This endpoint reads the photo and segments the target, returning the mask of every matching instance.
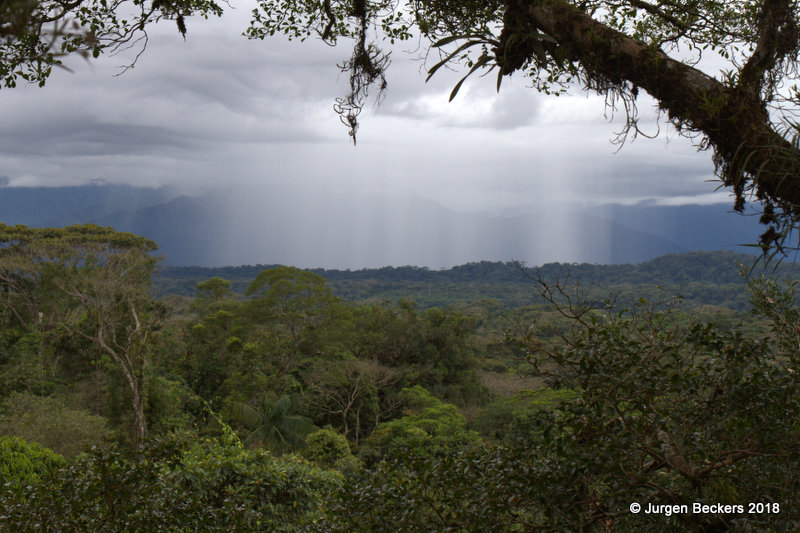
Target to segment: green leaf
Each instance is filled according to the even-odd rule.
[[[450,95],[449,101],[452,101],[455,97],[464,81],[474,72],[479,68],[483,67],[493,59],[487,55],[482,55],[468,72],[456,85]]]
[[[454,51],[448,55],[442,60],[436,64],[428,71],[428,75],[426,79],[426,82],[430,80],[430,79],[440,68],[446,64],[452,59],[459,53],[466,49],[475,45],[482,44],[482,41],[473,40],[467,42],[463,44]]]

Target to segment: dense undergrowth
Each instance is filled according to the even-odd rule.
[[[800,317],[793,284],[755,276],[746,280],[750,314],[718,306],[681,305],[666,288],[636,299],[584,289],[561,276],[534,274],[525,287],[533,304],[513,309],[488,299],[445,307],[420,308],[408,300],[351,302],[334,295],[325,279],[312,272],[281,266],[259,272],[240,295],[228,280],[216,277],[197,283],[197,296],[154,298],[149,289],[154,263],[146,259],[147,243],[85,227],[79,235],[22,233],[0,252],[0,431],[0,530],[19,531],[492,531],[793,530],[800,526],[800,513],[791,500],[800,488],[800,385],[797,378]],[[630,504],[672,506],[677,511],[632,514]],[[730,506],[728,512],[682,512],[696,504]]]

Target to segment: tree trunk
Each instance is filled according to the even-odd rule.
[[[118,365],[129,385],[131,392],[131,398],[134,417],[134,426],[135,438],[137,445],[142,444],[146,437],[146,422],[144,412],[144,406],[145,402],[144,395],[146,383],[145,381],[146,377],[145,373],[144,362],[142,362],[142,369],[140,375],[138,376],[131,359],[129,351],[123,352],[124,357],[108,344],[105,339],[103,327],[100,327],[97,332],[96,340],[101,349],[107,353]]]
[[[146,437],[146,424],[144,412],[144,395],[137,389],[132,387],[132,405],[134,413],[134,424],[135,438],[137,445],[141,445],[144,441]]]
[[[750,90],[737,86],[728,86],[700,71],[670,57],[660,50],[610,28],[563,0],[509,0],[499,43],[494,52],[503,74],[509,74],[525,65],[535,54],[530,39],[519,39],[520,35],[534,38],[539,31],[557,40],[559,51],[581,67],[588,81],[600,81],[624,91],[627,83],[643,89],[653,96],[679,129],[702,133],[716,153],[714,159],[719,174],[725,185],[733,188],[737,196],[736,207],[740,211],[744,204],[744,194],[750,190],[767,205],[779,206],[787,214],[798,216],[800,209],[800,151],[773,128],[764,102]],[[553,44],[542,42],[545,48]]]

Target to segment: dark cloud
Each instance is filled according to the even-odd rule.
[[[136,154],[144,151],[152,153],[162,153],[176,149],[183,150],[199,149],[198,144],[189,138],[177,134],[168,128],[149,126],[105,123],[99,122],[90,117],[59,117],[11,129],[0,131],[0,154],[20,156],[50,156],[73,157],[103,155],[107,156]]]
[[[447,103],[450,92],[463,73],[443,70],[425,84],[424,63],[413,60],[421,54],[406,42],[393,50],[386,99],[379,107],[369,101],[362,114],[358,148],[354,148],[332,107],[335,97],[346,94],[348,79],[336,66],[351,54],[350,42],[332,49],[318,42],[291,43],[280,37],[254,42],[242,37],[250,8],[242,5],[220,21],[190,20],[188,39],[184,42],[171,24],[153,30],[148,48],[133,69],[118,77],[113,76],[131,57],[111,57],[89,64],[77,59],[68,64],[74,72],[58,71],[43,89],[25,87],[3,92],[0,105],[0,174],[9,176],[11,185],[85,183],[97,178],[115,183],[201,187],[219,183],[292,181],[310,187],[319,178],[342,187],[371,188],[379,195],[414,194],[456,209],[488,211],[520,210],[548,203],[617,201],[635,202],[645,198],[689,197],[713,192],[714,185],[704,182],[714,174],[707,154],[698,154],[689,143],[679,138],[670,142],[638,140],[618,153],[609,140],[621,123],[605,120],[603,100],[582,95],[557,99],[545,97],[527,87],[524,78],[505,79],[499,95],[495,92],[495,76],[471,76],[453,102]],[[648,103],[643,103],[643,114],[648,121]]]

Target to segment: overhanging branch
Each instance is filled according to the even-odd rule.
[[[725,186],[731,187],[736,196],[735,208],[742,211],[747,195],[754,195],[774,216],[761,219],[771,226],[762,237],[762,244],[770,245],[777,241],[775,225],[800,218],[800,149],[772,126],[766,106],[760,95],[736,86],[729,86],[699,70],[670,57],[661,50],[634,39],[595,20],[591,16],[563,0],[532,1],[528,0],[510,0],[507,4],[500,44],[495,49],[495,56],[505,75],[527,66],[535,53],[519,35],[544,33],[553,39],[560,55],[579,65],[587,85],[599,79],[622,90],[629,83],[648,92],[682,133],[704,135],[701,148],[713,147],[718,174]]]

